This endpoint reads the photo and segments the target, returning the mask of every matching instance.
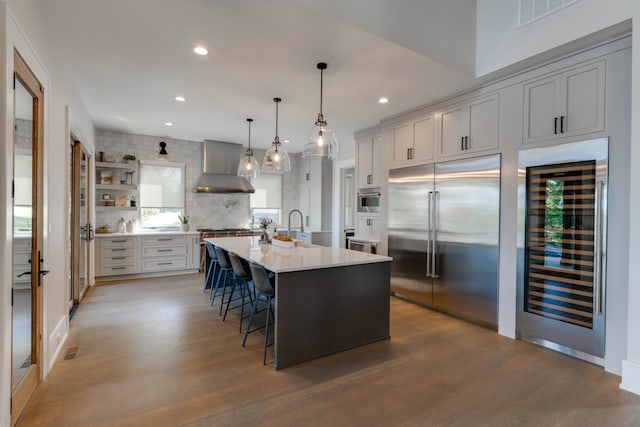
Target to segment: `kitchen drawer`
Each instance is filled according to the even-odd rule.
[[[142,271],[147,272],[164,271],[185,269],[187,268],[186,255],[181,257],[170,257],[159,259],[143,260],[142,265]]]
[[[138,254],[137,247],[102,247],[100,254],[103,260],[112,257],[116,257],[137,258]]]
[[[115,275],[134,274],[139,273],[139,263],[126,263],[128,264],[114,265],[101,265],[99,272],[99,276],[110,276]]]
[[[134,263],[137,263],[137,255],[131,256],[113,254],[115,255],[103,256],[101,259],[102,264],[111,266],[114,265],[122,265]]]
[[[186,240],[185,236],[146,236],[142,238],[142,243],[143,247],[146,246],[158,246],[163,245],[161,246],[170,245],[186,245]]]
[[[125,247],[129,247],[134,248],[138,246],[138,239],[134,237],[113,237],[111,238],[100,238],[99,241],[102,247],[102,248],[119,247],[117,248]]]
[[[165,246],[144,246],[142,249],[142,254],[143,258],[154,257],[163,257],[181,255],[186,255],[187,249],[185,242],[181,245]]]

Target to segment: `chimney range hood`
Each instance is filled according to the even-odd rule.
[[[228,143],[224,142],[205,140],[203,143],[203,174],[198,178],[193,192],[200,193],[253,193],[256,191],[247,179],[237,176],[237,164],[243,153],[243,146],[239,144]]]

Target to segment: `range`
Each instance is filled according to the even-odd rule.
[[[204,238],[237,237],[253,236],[253,230],[246,228],[209,228],[203,227],[195,229],[200,233],[200,271],[205,271],[205,261]]]

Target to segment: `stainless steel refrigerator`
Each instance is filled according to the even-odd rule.
[[[493,327],[497,326],[498,256],[499,232],[500,186],[500,154],[469,159],[389,170],[389,202],[388,253],[393,259],[391,267],[391,290],[397,296]]]

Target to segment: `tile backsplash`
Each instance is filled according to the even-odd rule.
[[[189,217],[192,229],[200,227],[231,228],[249,227],[251,222],[249,194],[211,194],[193,193],[193,186],[202,172],[203,152],[202,142],[152,136],[131,134],[99,129],[96,132],[96,159],[100,151],[113,157],[119,163],[125,154],[132,154],[139,160],[157,160],[160,148],[158,144],[162,141],[166,142],[167,160],[186,163],[186,213]],[[291,155],[292,172],[283,176],[282,208],[283,216],[297,205],[297,172],[298,156]],[[125,211],[105,212],[96,212],[96,225],[101,226],[106,224],[117,230],[117,221],[121,216],[126,220],[137,218],[135,212]]]

